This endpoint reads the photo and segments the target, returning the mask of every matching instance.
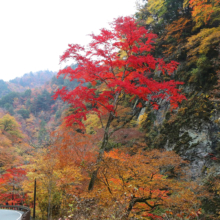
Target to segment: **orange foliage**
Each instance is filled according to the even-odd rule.
[[[159,206],[171,211],[176,214],[179,213],[184,213],[185,216],[192,211],[195,212],[199,209],[200,202],[196,193],[196,186],[199,191],[199,186],[194,183],[187,182],[185,174],[181,170],[180,166],[186,163],[177,155],[173,152],[162,152],[155,150],[147,152],[139,151],[134,155],[132,156],[121,150],[114,150],[109,152],[105,152],[103,161],[99,164],[98,175],[98,179],[93,191],[85,195],[88,197],[95,197],[100,201],[100,205],[108,207],[117,203],[124,204],[126,209],[124,212],[126,216],[138,216],[141,214],[148,215]]]
[[[51,153],[59,159],[59,162],[61,166],[63,166],[73,164],[79,165],[83,162],[81,161],[88,162],[94,162],[95,160],[95,156],[94,154],[95,150],[94,139],[91,135],[82,133],[76,131],[76,128],[72,127],[66,127],[65,122],[63,122],[52,134],[53,141],[53,145],[51,147]]]
[[[185,38],[181,37],[184,32],[191,27],[191,20],[187,18],[183,17],[181,17],[177,20],[175,20],[165,28],[167,32],[164,38],[166,41],[171,37],[175,39],[176,41],[176,43],[180,44],[184,39]],[[162,45],[168,49],[163,52],[163,53],[169,55],[171,55],[176,48],[176,44],[172,43],[167,45]]]
[[[211,16],[215,11],[216,7],[220,5],[220,0],[210,0],[212,1],[204,0],[190,0],[189,3],[191,8],[193,8],[193,10],[192,15],[196,22],[203,21],[205,23],[206,23],[210,20]]]

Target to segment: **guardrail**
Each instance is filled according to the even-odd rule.
[[[27,207],[23,206],[9,205],[0,205],[0,209],[3,209],[16,210],[24,212],[21,217],[21,220],[30,220],[31,212],[31,210]]]

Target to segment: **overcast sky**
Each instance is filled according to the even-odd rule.
[[[136,11],[136,4],[137,0],[1,0],[0,5],[0,78],[6,81],[22,75],[31,71],[34,72],[41,70],[50,70],[55,71],[59,70],[59,56],[66,50],[69,43],[77,43],[85,45],[90,41],[90,37],[86,35],[93,33],[97,34],[99,29],[105,27],[115,18],[122,16],[133,15]]]

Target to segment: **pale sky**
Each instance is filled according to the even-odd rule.
[[[60,55],[67,49],[68,44],[75,43],[86,45],[89,43],[91,38],[86,35],[93,33],[97,34],[101,28],[108,27],[108,23],[120,16],[124,16],[133,15],[136,11],[136,4],[137,0],[0,0],[0,78],[6,81],[30,72],[35,72],[41,70],[47,70],[57,71],[60,69],[59,60]]]

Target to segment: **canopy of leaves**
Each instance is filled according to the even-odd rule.
[[[8,114],[7,114],[1,118],[0,121],[0,131],[1,129],[2,133],[4,133],[11,134],[9,135],[19,138],[23,137],[22,136],[22,135],[19,124],[17,122],[14,117],[13,117]]]
[[[156,69],[165,72],[171,73],[177,68],[177,63],[173,61],[167,64],[161,59],[154,58],[150,53],[153,48],[153,43],[156,35],[148,32],[145,28],[138,26],[133,19],[129,17],[116,19],[112,25],[113,29],[111,31],[102,29],[99,36],[91,35],[93,40],[90,44],[88,50],[78,45],[69,45],[69,49],[61,56],[61,62],[70,58],[75,60],[79,65],[74,71],[71,67],[59,71],[58,76],[62,75],[67,76],[72,80],[76,79],[82,83],[73,90],[68,91],[65,87],[57,91],[53,98],[61,97],[63,101],[71,104],[74,110],[74,115],[67,116],[67,120],[69,125],[75,122],[83,126],[81,119],[85,120],[88,113],[94,113],[99,116],[107,112],[111,112],[111,114],[116,115],[116,108],[119,96],[123,93],[132,95],[136,98],[140,98],[145,101],[149,100],[153,102],[159,98],[168,100],[174,108],[186,97],[179,94],[179,91],[176,87],[180,82],[169,81],[160,83],[148,77],[149,74]],[[90,83],[95,87],[91,88],[86,87],[84,83]],[[119,51],[124,52],[122,60],[118,55]],[[95,86],[98,81],[102,82],[101,86]],[[158,106],[154,102],[155,107]]]

